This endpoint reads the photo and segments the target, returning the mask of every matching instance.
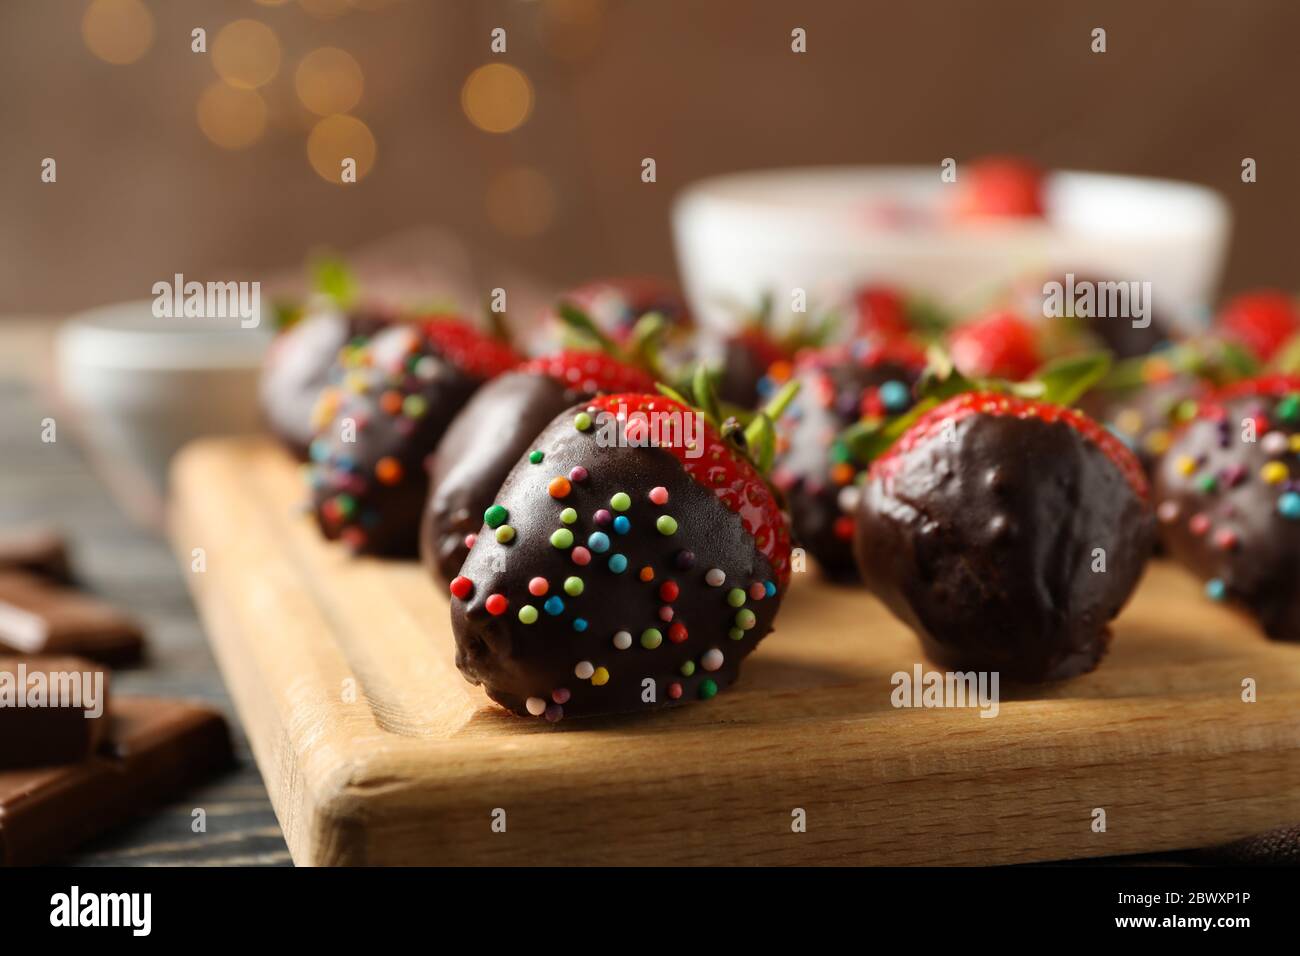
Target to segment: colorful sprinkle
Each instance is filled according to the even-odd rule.
[[[668,688],[668,694],[670,698],[675,700],[681,698],[683,691],[682,685],[678,682],[672,682]]]
[[[403,473],[401,463],[394,457],[384,457],[377,462],[375,468],[376,477],[382,484],[395,485],[401,481]]]
[[[1179,473],[1185,476],[1191,476],[1197,469],[1197,463],[1196,459],[1190,456],[1184,455],[1176,459],[1175,466]]]
[[[527,625],[534,623],[538,620],[539,614],[536,608],[531,605],[523,605],[518,612],[517,617],[520,622]]]
[[[473,592],[474,587],[473,583],[469,578],[462,576],[456,576],[450,583],[450,591],[452,595],[461,600],[467,600]]]
[[[529,455],[529,461],[533,464],[540,464],[544,459],[544,453],[539,450],[534,450]]]
[[[1188,523],[1190,531],[1195,535],[1199,536],[1205,534],[1208,530],[1210,526],[1210,517],[1202,512],[1192,516]]]
[[[417,394],[413,394],[406,397],[402,403],[402,411],[408,418],[417,419],[423,416],[427,411],[427,401],[421,396]]]
[[[756,622],[756,618],[753,611],[747,608],[738,611],[735,617],[735,624],[743,630],[748,630],[753,628]]]
[[[695,553],[687,549],[683,549],[676,554],[674,561],[675,565],[682,570],[690,570],[694,566],[696,559]]]
[[[1215,578],[1208,581],[1205,586],[1205,593],[1211,600],[1218,601],[1222,601],[1226,597],[1227,589],[1225,584],[1221,579]]]
[[[570,470],[569,477],[571,481],[577,483],[585,481],[589,475],[588,470],[582,466],[575,466]]]
[[[1180,511],[1178,503],[1173,500],[1166,500],[1157,507],[1157,515],[1160,520],[1165,523],[1171,523],[1178,518]]]
[[[1278,512],[1290,520],[1300,520],[1300,493],[1289,491],[1280,496],[1278,503]]]
[[[574,426],[577,431],[584,432],[588,430],[592,427],[592,418],[587,412],[579,412],[574,419]]]
[[[561,528],[552,533],[549,540],[553,547],[560,549],[566,549],[572,546],[574,539],[573,532],[566,528]]]
[[[744,638],[746,632],[742,628],[734,627],[728,630],[728,636],[733,640],[740,640]]]
[[[705,700],[713,698],[717,694],[718,689],[716,682],[711,679],[704,679],[701,683],[698,689],[698,694],[700,698]]]
[[[687,660],[680,666],[679,671],[683,677],[691,677],[695,672],[695,665],[693,661]]]
[[[640,640],[641,646],[647,649],[653,649],[657,648],[662,644],[663,636],[659,629],[653,628],[648,628],[641,633]]]
[[[1238,537],[1236,533],[1230,529],[1224,529],[1217,531],[1214,537],[1214,543],[1219,549],[1227,551],[1235,549],[1238,544]]]
[[[548,487],[548,491],[551,497],[558,499],[564,499],[570,492],[572,487],[570,481],[566,478],[562,476],[558,476],[550,480]]]
[[[579,617],[574,619],[573,624],[573,629],[580,633],[585,632],[589,625],[588,621],[584,618]]]
[[[724,655],[720,649],[714,648],[707,651],[701,658],[700,665],[705,671],[714,672],[718,670],[722,667],[724,660]]]
[[[610,675],[607,669],[603,667],[597,667],[591,677],[591,683],[595,686],[602,686],[608,683]]]
[[[537,697],[528,697],[525,703],[525,707],[532,716],[540,716],[544,714],[547,708],[547,703],[544,699]]]
[[[656,528],[662,535],[669,536],[675,534],[678,529],[678,523],[674,518],[669,515],[660,515],[656,521]]]
[[[621,534],[626,534],[630,529],[630,521],[625,515],[620,515],[613,520],[613,528],[616,533]]]
[[[513,540],[516,534],[515,529],[509,524],[501,526],[495,530],[494,534],[495,538],[498,543],[505,544]]]
[[[1289,477],[1287,466],[1280,462],[1270,462],[1262,467],[1260,471],[1260,476],[1265,483],[1269,484],[1279,484],[1284,481]]]
[[[614,648],[621,650],[625,650],[631,647],[632,641],[632,635],[627,631],[619,631],[614,634],[612,641]]]
[[[674,609],[668,605],[664,605],[659,608],[658,613],[660,620],[666,623],[672,621],[674,617]]]
[[[575,523],[578,519],[578,514],[576,510],[568,506],[562,510],[559,516],[562,523],[568,525]]]
[[[587,548],[580,546],[576,546],[572,551],[570,556],[573,563],[579,566],[585,566],[589,564],[592,556],[590,552]]]
[[[718,568],[713,568],[706,572],[705,580],[708,585],[714,587],[720,587],[725,583],[726,579],[725,572]]]
[[[760,582],[754,582],[749,589],[749,596],[752,600],[757,601],[761,600],[767,596],[766,587],[764,583]]]
[[[492,616],[499,616],[505,613],[508,608],[508,601],[502,594],[494,593],[487,598],[485,602],[485,608]]]
[[[672,624],[669,629],[668,636],[669,640],[674,643],[682,643],[688,638],[688,631],[684,624],[679,621]]]
[[[727,594],[726,599],[728,604],[735,608],[741,608],[746,602],[746,594],[741,588],[733,588]]]
[[[593,553],[604,553],[609,549],[610,543],[610,539],[605,533],[597,531],[592,533],[587,540],[587,545]]]
[[[508,510],[499,504],[494,504],[484,511],[484,523],[490,528],[494,529],[502,525],[508,520],[509,514]]]
[[[1272,431],[1265,435],[1260,441],[1260,448],[1268,455],[1274,457],[1284,455],[1289,449],[1289,437],[1284,432]]]
[[[661,584],[658,592],[661,600],[665,602],[671,602],[676,600],[679,595],[680,591],[678,584],[672,580],[666,580]]]
[[[775,596],[777,592],[777,588],[774,582],[768,579],[764,584],[765,591],[768,598]]]
[[[599,509],[594,514],[594,521],[601,526],[606,526],[610,525],[613,519],[612,515],[607,509]]]
[[[546,720],[553,723],[558,722],[563,716],[563,708],[556,704],[551,704],[546,707],[544,714]]]
[[[584,582],[580,577],[570,576],[564,580],[563,589],[568,595],[576,597],[582,594],[584,589]]]
[[[889,412],[896,412],[904,410],[911,401],[911,393],[909,388],[905,383],[895,380],[888,380],[879,387],[879,398]]]
[[[626,511],[631,505],[631,499],[629,495],[623,492],[618,492],[611,497],[610,501],[610,505],[615,511],[622,512]]]
[[[552,691],[552,700],[557,704],[563,705],[568,702],[571,696],[571,692],[566,688],[558,688]]]
[[[626,570],[628,563],[628,559],[623,555],[619,553],[615,553],[608,559],[608,566],[611,571],[615,573],[621,573]]]
[[[565,605],[562,599],[557,595],[551,595],[543,605],[543,609],[552,616],[558,616],[564,611]]]
[[[574,671],[575,676],[581,680],[587,680],[591,678],[595,670],[594,666],[590,661],[582,660],[576,665]]]
[[[648,495],[649,499],[653,504],[661,506],[666,504],[669,499],[669,492],[664,486],[657,486],[652,488]]]
[[[638,574],[640,580],[644,582],[648,582],[653,580],[655,576],[654,570],[651,566],[647,565],[641,568]]]
[[[549,582],[543,577],[538,576],[533,578],[529,581],[528,588],[531,595],[538,596],[543,596],[549,591]]]

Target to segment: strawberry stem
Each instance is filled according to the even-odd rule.
[[[572,333],[597,347],[611,357],[621,358],[618,347],[595,323],[584,311],[571,303],[562,301],[556,306],[557,315]]]

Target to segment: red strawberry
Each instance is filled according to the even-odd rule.
[[[1103,427],[1076,410],[993,392],[961,393],[924,415],[871,466],[858,509],[855,551],[864,580],[892,611],[918,633],[929,656],[953,669],[992,670],[1016,680],[1034,681],[1070,676],[1094,668],[1109,645],[1108,626],[1136,587],[1153,543],[1153,526],[1146,479],[1135,457]]]
[[[447,582],[456,576],[482,523],[482,513],[492,502],[506,476],[545,425],[561,411],[578,402],[603,393],[654,390],[654,380],[645,372],[602,352],[569,350],[530,360],[482,388],[451,423],[430,462],[430,491],[421,526],[420,552],[427,568]]]
[[[1216,326],[1222,336],[1243,346],[1262,362],[1269,361],[1287,341],[1300,332],[1300,310],[1294,297],[1284,292],[1273,290],[1264,290],[1238,295],[1225,304],[1216,320]]]
[[[911,334],[912,330],[908,319],[906,303],[901,293],[891,287],[875,284],[861,287],[853,296],[856,315],[856,328],[859,335],[872,335],[887,339],[905,337]]]
[[[641,710],[693,698],[708,699],[735,680],[741,660],[770,629],[790,575],[790,535],[774,493],[750,461],[693,409],[657,394],[622,394],[596,398],[563,411],[540,433],[499,490],[458,577],[450,585],[458,665],[469,681],[485,685],[489,696],[520,715],[559,717]]]
[[[1043,187],[1043,173],[1039,168],[1025,160],[1011,157],[994,157],[967,163],[960,170],[958,176],[958,194],[953,213],[959,219],[1016,218],[1039,217],[1044,216]]]
[[[308,478],[318,521],[326,538],[343,540],[353,551],[392,555],[415,554],[420,517],[429,483],[423,464],[456,413],[485,380],[515,365],[519,359],[506,345],[479,332],[460,318],[440,316],[393,326],[374,336],[366,346],[349,354],[338,384],[324,392],[316,410],[317,434],[311,444]]]
[[[954,365],[966,378],[977,379],[995,378],[1019,382],[1029,377],[1043,364],[1034,327],[1013,311],[995,310],[959,326],[950,334],[949,347]]]

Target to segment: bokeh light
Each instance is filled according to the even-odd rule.
[[[315,171],[324,179],[333,183],[342,183],[342,161],[346,158],[352,158],[356,164],[357,181],[363,179],[374,165],[377,149],[375,138],[367,125],[357,118],[347,115],[335,114],[324,118],[317,122],[309,135],[307,145],[308,158]]]
[[[562,60],[579,61],[590,57],[598,50],[603,28],[605,0],[543,0],[538,26],[542,41],[549,52]]]
[[[271,28],[256,20],[242,19],[228,24],[220,30],[213,42],[211,56],[213,66],[220,77],[231,86],[243,89],[254,89],[268,83],[278,72],[281,56],[279,40]]]
[[[153,16],[140,0],[93,0],[83,15],[81,27],[84,43],[96,57],[111,64],[122,65],[133,63],[142,57],[152,45],[155,30]]]
[[[521,238],[531,238],[545,232],[553,222],[557,206],[556,193],[551,181],[542,173],[534,168],[521,166],[508,169],[494,176],[489,183],[485,198],[486,212],[491,223],[503,234]]]
[[[476,127],[487,132],[504,133],[514,130],[527,120],[533,105],[533,90],[527,76],[513,65],[493,63],[476,68],[465,81],[461,95],[462,108],[469,119]]]
[[[259,140],[265,131],[267,122],[267,107],[261,96],[255,91],[235,88],[215,80],[204,91],[197,104],[197,118],[199,127],[207,138],[220,147],[232,150],[246,148]]]
[[[298,0],[299,4],[303,10],[314,16],[324,19],[331,19],[339,17],[350,10],[352,6],[348,0]]]
[[[348,112],[356,106],[362,95],[364,79],[360,65],[348,52],[337,48],[327,47],[313,50],[301,60],[295,74],[295,88],[300,101],[310,111],[322,116]]]

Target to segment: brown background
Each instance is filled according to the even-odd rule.
[[[1295,120],[1300,5],[1290,0],[1003,0],[999,2],[782,2],[778,0],[371,0],[334,18],[314,14],[327,0],[300,0],[271,8],[246,0],[147,0],[157,31],[150,52],[131,66],[112,66],[93,57],[80,36],[85,3],[5,0],[0,10],[0,311],[52,312],[148,294],[153,282],[173,274],[230,278],[298,264],[313,246],[352,247],[419,223],[445,224],[481,248],[560,283],[600,273],[672,271],[668,210],[673,193],[695,178],[734,169],[801,164],[939,161],[996,152],[1020,152],[1045,164],[1186,178],[1215,186],[1231,201],[1238,221],[1226,286],[1296,285],[1300,125]],[[260,19],[277,31],[284,51],[280,74],[264,92],[273,111],[264,139],[242,152],[223,151],[206,140],[195,122],[195,102],[215,76],[208,57],[190,52],[190,29],[204,25],[210,35],[239,16]],[[322,44],[348,49],[363,67],[367,88],[356,111],[378,139],[378,164],[359,185],[330,185],[316,175],[305,158],[307,118],[294,99],[291,76],[298,57]],[[496,25],[509,31],[508,60],[529,74],[537,96],[532,117],[512,134],[492,135],[473,128],[460,108],[460,87],[471,69],[490,60],[488,33]],[[484,212],[491,177],[519,163],[549,178],[559,202],[549,228],[532,238],[503,235]],[[1259,160],[1259,183],[1240,183],[1243,156]],[[59,160],[58,184],[39,182],[44,156]],[[808,54],[789,52],[793,26],[808,30]],[[1108,53],[1089,52],[1092,27],[1108,29]],[[657,158],[659,182],[639,182],[643,156]]]

